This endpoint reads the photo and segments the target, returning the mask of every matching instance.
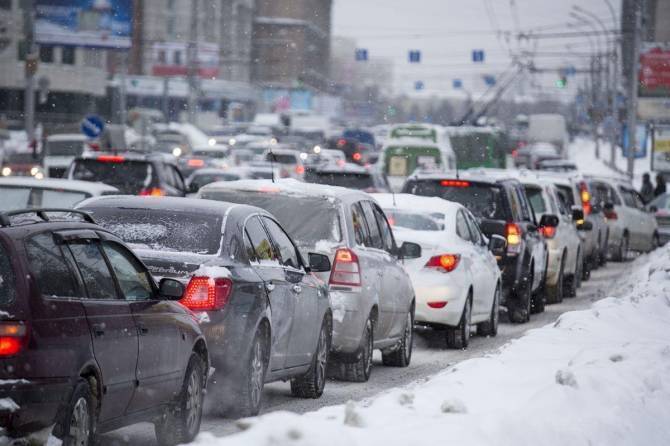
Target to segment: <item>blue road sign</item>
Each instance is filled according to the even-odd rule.
[[[496,84],[496,80],[495,76],[491,75],[483,75],[483,79],[486,85],[489,86],[493,86]]]
[[[367,61],[368,59],[368,50],[366,49],[356,49],[355,52],[355,60],[358,61]]]
[[[461,89],[463,86],[462,80],[460,79],[453,79],[452,81],[452,85],[454,89]]]
[[[485,55],[484,50],[473,50],[472,53],[472,61],[476,63],[480,63],[485,61]]]
[[[103,119],[96,115],[87,115],[83,120],[81,124],[81,130],[83,134],[89,138],[97,138],[103,132],[105,125]]]
[[[422,81],[416,81],[414,85],[415,90],[419,91],[424,89],[425,87],[424,82]]]
[[[418,50],[410,50],[408,55],[409,59],[409,63],[420,63],[421,59],[421,52]]]

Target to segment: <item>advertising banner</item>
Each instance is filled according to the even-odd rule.
[[[640,57],[639,88],[639,97],[670,97],[670,45],[666,43],[661,43],[649,42],[643,44]]]
[[[152,47],[153,59],[152,74],[155,76],[186,76],[188,73],[187,56],[187,43],[183,42],[157,42]],[[204,42],[198,42],[196,49],[196,57],[198,69],[198,75],[203,78],[214,78],[218,77],[219,71],[219,48],[216,44]]]
[[[132,23],[132,0],[35,0],[35,28],[37,43],[98,48],[128,49],[131,45]]]

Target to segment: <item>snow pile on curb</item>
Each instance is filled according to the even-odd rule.
[[[237,423],[245,431],[222,439],[203,432],[193,444],[201,446],[292,445],[328,446],[437,444],[455,442],[468,445],[591,445],[670,444],[670,276],[670,249],[664,248],[638,259],[614,288],[616,295],[597,302],[588,310],[565,313],[552,325],[529,331],[525,336],[508,344],[497,354],[463,362],[427,380],[404,388],[394,389],[369,401],[325,408],[305,415],[277,412]]]

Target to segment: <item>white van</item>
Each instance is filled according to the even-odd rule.
[[[534,114],[529,116],[529,121],[527,137],[529,143],[542,142],[551,143],[557,147],[560,155],[565,157],[569,141],[569,137],[566,120],[564,116],[560,114]]]
[[[57,178],[62,178],[69,165],[76,157],[81,155],[87,148],[87,139],[84,135],[78,134],[54,134],[46,138],[46,142],[43,151],[43,163],[45,172],[48,177]]]

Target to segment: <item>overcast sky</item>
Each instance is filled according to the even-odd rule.
[[[531,49],[528,42],[517,40],[516,33],[538,27],[544,32],[575,32],[567,23],[577,21],[570,16],[572,5],[576,4],[598,15],[606,27],[613,28],[613,21],[605,0],[334,0],[333,35],[356,38],[359,47],[368,49],[370,58],[383,57],[392,59],[395,63],[395,88],[397,92],[413,93],[415,81],[423,81],[425,85],[424,95],[453,93],[452,82],[454,78],[462,79],[465,88],[474,92],[483,91],[485,86],[481,78],[482,74],[501,74],[510,64],[510,51],[517,52],[521,46]],[[538,39],[537,52],[570,53],[574,55],[554,54],[534,58],[537,67],[557,67],[567,65],[586,67],[589,59],[582,55],[598,42],[583,37],[575,39]],[[534,83],[544,90],[553,87],[557,75],[535,76]],[[409,64],[407,60],[409,49],[419,49],[422,53],[421,64]],[[471,60],[472,49],[484,49],[486,59],[484,64],[474,64]],[[570,79],[569,88],[556,94],[572,94],[574,86],[579,79]],[[620,0],[611,0],[618,16]],[[591,29],[583,24],[581,30]],[[533,94],[532,88],[525,93]]]

